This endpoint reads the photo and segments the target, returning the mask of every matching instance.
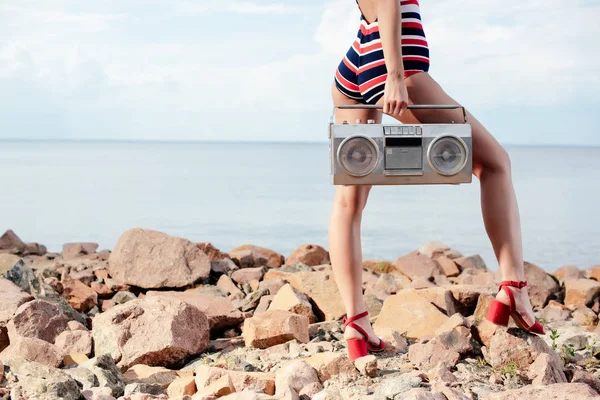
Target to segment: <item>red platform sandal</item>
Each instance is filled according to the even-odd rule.
[[[368,311],[364,312],[348,318],[345,315],[343,319],[344,331],[349,326],[359,332],[364,338],[358,338],[346,339],[349,357],[352,361],[356,359],[367,355],[369,351],[372,352],[380,352],[385,349],[386,345],[382,338],[379,338],[380,342],[378,346],[375,346],[368,342],[368,335],[364,329],[354,323],[355,321],[364,317],[368,316]]]
[[[527,285],[527,281],[502,281],[498,291],[503,290],[506,292],[510,300],[510,305],[507,305],[495,299],[491,301],[487,316],[487,320],[498,325],[507,326],[509,321],[509,317],[512,317],[518,327],[532,333],[544,335],[545,333],[543,326],[537,321],[532,325],[529,325],[525,322],[520,314],[516,310],[515,302],[513,292],[507,287],[509,286],[521,289]]]

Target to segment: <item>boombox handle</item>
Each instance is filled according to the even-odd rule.
[[[459,105],[416,105],[408,105],[407,109],[411,110],[412,109],[458,109],[458,108],[462,109],[464,121],[467,123],[466,111],[464,107]],[[359,104],[354,104],[352,105],[340,105],[334,108],[345,109],[383,109],[383,105]],[[333,115],[332,118],[333,121]]]

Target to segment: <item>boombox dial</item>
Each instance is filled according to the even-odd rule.
[[[368,175],[373,172],[377,166],[378,152],[376,144],[369,138],[361,136],[356,136],[348,138],[341,143],[338,150],[338,158],[343,169],[351,176],[360,177]]]
[[[445,176],[452,176],[462,171],[467,161],[468,155],[468,149],[463,140],[458,137],[452,136],[439,136],[433,140],[429,146],[427,155],[430,166],[436,172]]]

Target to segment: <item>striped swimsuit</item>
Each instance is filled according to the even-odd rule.
[[[383,95],[387,74],[377,19],[369,25],[361,12],[360,27],[356,39],[339,65],[335,75],[335,83],[338,89],[345,95],[362,103],[371,104],[376,104]],[[404,71],[404,77],[429,70],[429,50],[422,24],[418,0],[400,0],[402,16],[401,40]]]

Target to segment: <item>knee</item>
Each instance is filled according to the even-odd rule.
[[[505,148],[499,145],[492,152],[483,159],[474,162],[473,169],[473,173],[477,178],[481,179],[481,177],[487,174],[502,174],[507,176],[511,176],[511,160],[509,155]]]
[[[353,218],[361,216],[367,202],[367,197],[369,189],[363,189],[355,187],[348,187],[343,189],[336,195],[334,205],[334,214],[340,215],[346,217]]]

